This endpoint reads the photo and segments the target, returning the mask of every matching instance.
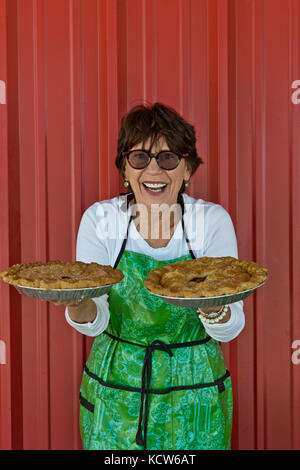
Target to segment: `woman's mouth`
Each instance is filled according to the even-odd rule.
[[[165,189],[167,185],[166,183],[142,183],[147,192],[152,194],[157,193],[162,193]]]

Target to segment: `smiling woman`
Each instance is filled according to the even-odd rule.
[[[165,246],[172,236],[181,217],[180,207],[175,207],[178,201],[178,194],[183,193],[192,175],[203,161],[197,154],[194,127],[183,119],[175,110],[162,104],[156,103],[151,108],[140,105],[135,107],[123,117],[118,143],[118,155],[116,159],[116,164],[125,180],[124,185],[134,193],[136,203],[140,209],[134,220],[138,230],[151,247],[158,248]],[[170,211],[160,209],[163,204],[167,208],[174,207],[169,220]],[[160,235],[153,236],[153,232]],[[166,231],[165,227],[171,229]]]
[[[232,405],[231,382],[218,341],[229,341],[237,336],[244,326],[244,316],[241,302],[222,307],[205,308],[200,320],[196,309],[171,304],[147,291],[143,283],[149,272],[164,266],[206,256],[237,256],[235,233],[229,214],[219,205],[189,197],[184,191],[191,177],[202,162],[197,153],[194,127],[183,119],[174,109],[155,102],[154,106],[136,106],[123,117],[119,137],[116,164],[125,180],[124,185],[130,190],[127,194],[94,204],[83,213],[77,240],[77,260],[109,265],[121,270],[124,276],[123,280],[111,288],[109,294],[66,309],[66,319],[77,331],[96,337],[85,367],[80,392],[81,416],[80,420],[83,448],[103,450],[150,449],[154,450],[215,449],[230,449]],[[192,221],[198,213],[204,234],[191,244]],[[118,236],[110,230],[108,237],[102,236],[103,226],[119,227]],[[98,213],[105,214],[105,223],[99,223]],[[209,320],[210,311],[214,321]],[[203,281],[195,275],[197,282]]]
[[[173,202],[177,202],[177,194],[185,191],[185,184],[194,173],[203,161],[197,154],[195,131],[193,126],[185,120],[172,108],[156,102],[152,107],[148,107],[141,105],[134,107],[123,117],[118,142],[116,165],[122,175],[128,183],[128,190],[132,192],[131,184],[138,175],[138,173],[132,173],[132,179],[130,174],[126,176],[126,167],[129,172],[129,165],[135,169],[137,167],[129,156],[134,149],[146,150],[147,159],[144,155],[144,160],[143,165],[139,165],[139,169],[146,169],[148,165],[153,165],[149,172],[153,179],[146,180],[143,175],[139,175],[145,183],[158,183],[157,172],[161,177],[162,173],[157,169],[164,169],[164,179],[160,183],[167,184],[176,179],[180,183],[175,199],[173,190]],[[157,153],[163,150],[169,150],[168,154],[163,158]],[[153,162],[155,154],[149,154],[153,150],[157,152],[156,157],[157,162]],[[167,157],[174,163],[171,166],[166,163]],[[180,169],[177,173],[172,174],[179,164]],[[153,171],[156,178],[153,177]]]

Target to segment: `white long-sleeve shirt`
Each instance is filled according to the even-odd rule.
[[[126,235],[131,209],[126,209],[126,196],[119,196],[114,198],[95,203],[86,210],[82,217],[77,238],[76,259],[85,263],[96,262],[103,265],[114,265],[121,248],[123,240]],[[186,234],[190,240],[190,244],[196,258],[207,256],[211,257],[230,256],[238,258],[237,242],[235,232],[230,215],[221,205],[199,199],[195,199],[183,193],[185,209],[184,221]],[[189,250],[183,233],[181,221],[179,222],[167,246],[160,248],[153,248],[144,240],[136,228],[135,223],[132,221],[129,227],[128,237],[125,249],[151,256],[157,260],[171,260],[188,254]],[[227,342],[237,337],[244,327],[245,321],[243,309],[243,301],[230,304],[231,316],[228,322],[212,324],[203,323],[205,329],[210,336],[220,342]],[[83,324],[76,323],[70,319],[67,307],[65,313],[67,322],[79,332],[89,336],[96,336],[100,334],[107,328],[110,317],[108,295],[104,295],[93,299],[97,307],[97,315],[93,322]]]

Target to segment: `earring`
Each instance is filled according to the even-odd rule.
[[[187,188],[190,184],[187,180],[185,183],[185,187]]]
[[[127,187],[129,186],[129,182],[128,181],[124,181],[123,185],[124,183],[124,187],[128,188]]]

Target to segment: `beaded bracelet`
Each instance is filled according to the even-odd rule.
[[[197,312],[203,315],[207,318],[214,318],[218,316],[223,312],[224,306],[221,306],[220,310],[216,311],[218,312],[213,312],[207,313],[202,311],[200,307],[199,307],[197,311],[199,311]]]
[[[197,311],[199,319],[205,323],[213,324],[215,323],[219,323],[226,315],[229,307],[227,306],[229,305],[224,305],[218,312],[213,312],[213,316],[209,314],[204,314],[206,313],[202,312],[200,308],[199,307]],[[217,313],[217,317],[215,314]]]

